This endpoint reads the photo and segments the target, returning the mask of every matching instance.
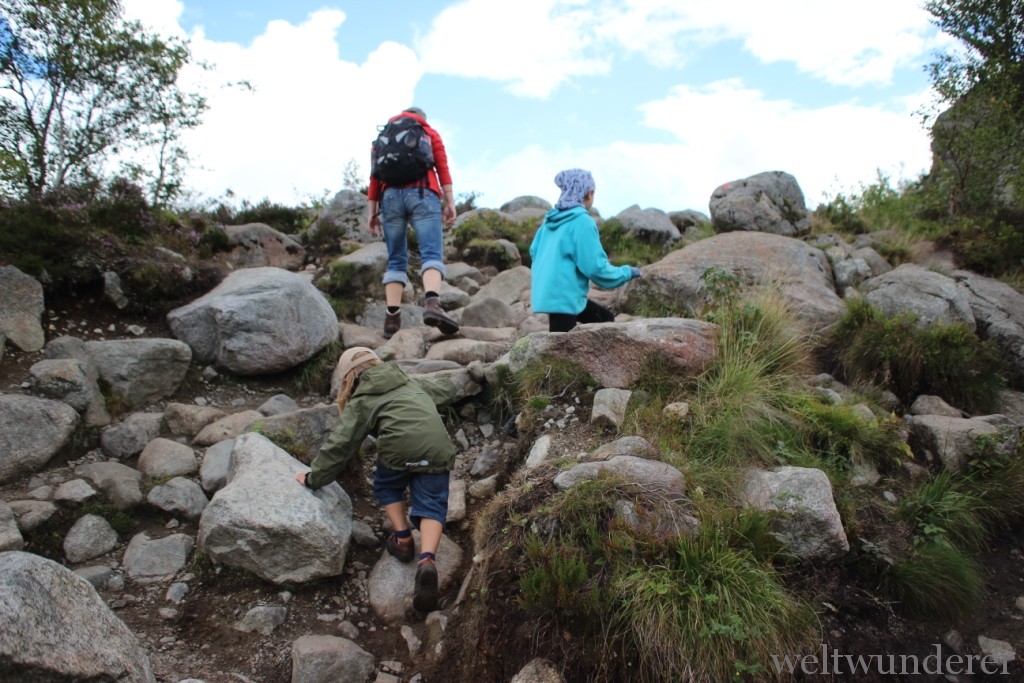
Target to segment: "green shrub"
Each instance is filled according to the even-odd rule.
[[[139,243],[156,232],[158,224],[156,212],[149,206],[144,190],[139,186],[123,178],[117,178],[110,183],[103,194],[88,203],[87,208],[90,224],[95,228],[108,231],[127,241]]]
[[[648,243],[629,236],[620,222],[613,218],[604,221],[599,227],[600,239],[611,263],[618,265],[632,265],[639,266],[657,262],[673,249],[673,246]],[[681,240],[673,245],[677,248],[684,246]]]
[[[85,251],[96,250],[105,241],[114,246],[117,240],[92,232],[84,205],[59,202],[56,198],[47,198],[38,202],[11,202],[0,206],[0,251],[9,262],[25,273],[38,277],[44,273],[48,274],[55,288],[61,288],[76,279],[71,256]]]
[[[934,394],[971,413],[986,414],[995,408],[998,392],[1005,384],[1001,354],[994,342],[981,340],[963,324],[938,324],[922,329],[911,312],[888,318],[862,300],[856,299],[847,303],[847,310],[835,327],[830,344],[841,374],[851,381],[888,386],[903,402],[908,403],[921,394]]]
[[[899,611],[909,616],[927,619],[957,619],[975,610],[981,602],[984,585],[977,563],[961,550],[947,543],[934,542],[917,546],[909,557],[896,559],[884,573],[881,585],[883,591],[895,601]]]
[[[298,387],[305,393],[327,396],[330,392],[332,376],[341,354],[344,350],[344,345],[339,339],[331,342],[301,366]]]
[[[1017,454],[1001,457],[989,456],[970,462],[968,475],[957,479],[955,483],[956,490],[968,498],[978,501],[975,513],[989,531],[996,530],[999,526],[1019,521],[1024,515],[1024,460]]]
[[[846,464],[858,460],[874,463],[883,470],[893,470],[907,454],[907,447],[901,433],[902,420],[896,418],[865,420],[853,405],[845,403],[837,405],[825,404],[815,400],[801,401],[800,417],[811,448],[819,457],[828,460],[838,458]]]
[[[814,231],[820,233],[827,232],[839,232],[851,234],[859,234],[867,232],[867,224],[859,214],[857,208],[841,192],[827,204],[819,205],[812,216],[812,223],[818,228]]]
[[[229,238],[225,230],[220,225],[209,225],[200,235],[198,243],[199,253],[203,258],[209,258],[215,254],[231,250],[232,246]]]
[[[986,530],[984,524],[986,504],[980,496],[960,490],[951,474],[945,470],[904,498],[898,508],[898,514],[916,530],[918,543],[947,542],[965,551],[977,551],[983,546],[986,536]]]
[[[516,222],[508,220],[500,212],[485,210],[463,219],[452,232],[452,242],[460,254],[474,242],[478,243],[504,239],[512,242],[520,253],[523,264],[530,264],[529,248],[535,233],[541,222],[540,218]]]
[[[314,216],[308,206],[289,207],[273,202],[266,198],[255,204],[243,200],[241,206],[226,223],[240,225],[251,223],[260,223],[265,224],[283,233],[293,235],[299,233],[307,227]]]
[[[687,306],[677,300],[667,297],[655,295],[644,290],[632,296],[627,308],[624,312],[637,316],[649,318],[664,318],[668,317],[693,318],[695,313]]]
[[[532,565],[520,579],[520,604],[526,612],[536,614],[550,614],[563,618],[597,618],[605,608],[603,591],[599,579],[600,571],[582,549],[561,538],[542,541],[534,536],[527,540],[524,549],[525,553]]]
[[[552,398],[565,395],[572,389],[583,391],[596,388],[597,382],[576,364],[565,359],[554,359],[545,357],[529,363],[515,373],[514,380],[519,389],[518,397],[522,402],[534,397]]]
[[[814,613],[787,592],[781,577],[771,566],[761,563],[749,550],[729,543],[738,537],[714,524],[705,524],[696,538],[680,537],[654,562],[619,572],[611,590],[619,598],[618,607],[606,632],[610,641],[623,643],[628,658],[638,669],[635,680],[654,681],[707,680],[721,681],[744,680],[742,674],[756,674],[756,680],[776,680],[769,656],[783,652],[799,652],[809,645],[813,633]]]
[[[798,379],[805,373],[810,360],[808,346],[777,288],[766,287],[735,298],[725,296],[723,305],[712,310],[707,317],[720,325],[717,356],[690,387],[690,431],[684,443],[684,450],[690,457],[721,463],[773,462],[772,451],[778,438],[774,434],[779,424],[787,421],[799,389]]]
[[[951,244],[959,256],[964,268],[981,274],[997,277],[1008,275],[1018,275],[1024,267],[1024,211],[1003,208],[995,211],[990,215],[964,220],[956,223],[951,236]]]

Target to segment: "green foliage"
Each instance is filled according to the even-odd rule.
[[[249,430],[262,435],[300,461],[307,464],[311,462],[316,444],[296,433],[293,429],[285,427],[279,428],[271,428],[261,421],[256,421]]]
[[[634,315],[649,318],[677,317],[682,318],[694,318],[694,313],[688,306],[668,297],[658,296],[643,289],[630,301],[628,312]]]
[[[309,231],[306,238],[310,246],[318,249],[325,250],[329,249],[344,237],[345,233],[345,228],[334,218],[323,216],[316,223],[316,229],[310,233]]]
[[[335,340],[326,346],[310,359],[302,364],[298,384],[299,389],[306,393],[327,396],[330,392],[332,375],[345,345],[339,340]]]
[[[613,218],[604,221],[599,227],[600,239],[611,263],[618,265],[646,265],[658,261],[673,249],[669,246],[648,243],[629,236],[620,222]],[[679,240],[674,246],[682,248],[683,244]]]
[[[544,542],[534,537],[527,540],[525,552],[533,566],[523,574],[520,580],[520,605],[529,613],[552,614],[563,617],[597,617],[604,607],[603,592],[591,575],[592,568],[584,550],[559,538]]]
[[[935,194],[944,213],[958,224],[953,245],[973,270],[996,276],[1020,271],[1024,254],[1024,61],[1024,2],[1020,0],[931,0],[924,5],[939,28],[964,44],[941,54],[929,66],[930,78],[944,111],[936,116],[934,110],[923,113],[925,124],[931,124],[933,167],[926,181]]]
[[[882,590],[892,598],[901,612],[910,616],[928,619],[956,619],[972,612],[980,604],[983,593],[984,583],[976,562],[961,550],[947,543],[935,542],[918,545],[908,557],[895,560],[884,573],[881,584]]]
[[[846,311],[835,327],[830,345],[842,374],[852,381],[889,386],[900,399],[908,403],[921,394],[935,394],[971,413],[986,414],[994,407],[998,392],[1005,384],[1001,356],[994,342],[981,340],[963,324],[937,324],[926,328],[920,327],[912,312],[888,318],[862,299],[848,301]]]
[[[0,99],[0,159],[0,192],[8,195],[39,198],[49,190],[71,184],[86,184],[98,177],[115,149],[156,150],[152,200],[157,203],[167,198],[181,168],[173,163],[185,155],[178,141],[181,130],[196,126],[207,105],[202,97],[181,91],[176,84],[179,71],[191,61],[189,51],[180,40],[159,38],[146,32],[140,23],[124,21],[120,2],[111,0],[1,0],[0,7],[4,20],[0,32],[0,87],[8,96]]]
[[[75,272],[68,256],[88,249],[94,244],[98,247],[102,237],[88,231],[89,219],[84,206],[52,200],[4,203],[0,211],[0,250],[10,262],[24,272],[38,277],[45,272],[55,281],[62,284],[74,279]]]
[[[817,232],[836,232],[848,234],[874,233],[879,232],[885,235],[880,253],[887,248],[885,242],[889,241],[891,250],[903,251],[904,246],[892,244],[893,235],[907,235],[919,238],[935,238],[944,236],[949,230],[938,218],[943,214],[935,208],[942,202],[932,186],[921,182],[902,182],[894,186],[888,175],[879,170],[874,183],[860,186],[859,192],[847,194],[840,193],[827,204],[819,205],[813,216]]]
[[[544,358],[528,364],[515,373],[515,382],[518,387],[518,397],[522,402],[534,397],[543,397],[549,399],[556,396],[563,396],[571,390],[583,390],[596,388],[597,384],[589,375],[573,362],[562,359]]]
[[[767,666],[771,654],[799,651],[810,643],[814,618],[810,609],[793,598],[785,589],[780,575],[771,567],[760,562],[746,549],[733,545],[734,535],[715,525],[704,525],[696,538],[680,537],[666,547],[658,562],[618,574],[612,588],[620,600],[610,632],[620,635],[626,649],[636,652],[639,680],[662,681],[694,680],[743,680],[741,673],[758,672],[758,680],[773,680],[774,670]]]
[[[529,263],[529,248],[536,230],[540,224],[540,219],[529,219],[518,222],[510,221],[497,211],[483,210],[462,220],[452,231],[452,241],[459,254],[474,244],[478,245],[500,239],[508,240],[514,244],[519,252],[523,263]]]
[[[482,194],[475,192],[470,192],[466,193],[461,193],[457,196],[456,209],[456,214],[460,215],[476,209],[476,201]]]
[[[835,405],[809,400],[800,402],[799,412],[808,443],[814,453],[821,459],[831,461],[840,460],[847,469],[849,464],[857,460],[874,463],[883,470],[892,470],[900,463],[908,451],[901,433],[903,422],[898,418],[865,420],[852,404],[844,403]]]
[[[1021,235],[1024,228],[1024,211],[1005,208],[995,209],[990,215],[969,219],[965,219],[955,222],[952,233],[963,267],[978,273],[996,276],[1019,275],[1024,267],[1024,240]]]
[[[525,567],[520,580],[520,604],[528,613],[552,616],[598,640],[592,648],[594,667],[610,680],[670,681],[685,680],[688,672],[698,680],[744,680],[733,676],[751,672],[770,674],[764,668],[770,653],[797,651],[809,643],[814,614],[786,592],[780,575],[767,563],[778,554],[778,544],[769,532],[770,518],[760,512],[730,510],[704,524],[695,536],[655,536],[622,523],[615,514],[616,501],[627,499],[638,509],[658,515],[659,502],[648,494],[629,489],[609,477],[601,477],[549,498],[547,504],[520,517],[510,513],[501,535],[511,552],[519,547]]]
[[[988,456],[972,461],[969,466],[969,475],[956,480],[956,490],[968,498],[979,501],[974,512],[989,531],[1004,525],[1019,521],[1024,515],[1024,463],[1017,453],[1002,457]]]
[[[516,262],[515,256],[502,244],[496,240],[480,239],[473,239],[461,250],[462,258],[469,262],[482,266],[493,266],[500,271],[507,270],[515,266]],[[518,259],[522,259],[521,246]]]
[[[487,382],[484,386],[482,399],[497,424],[502,424],[517,412],[521,394],[516,378],[507,365],[495,365],[495,381]]]
[[[920,544],[927,543],[947,542],[965,551],[976,551],[984,545],[986,530],[983,522],[986,504],[979,495],[966,492],[959,487],[953,477],[947,471],[943,471],[911,493],[899,505],[898,514],[913,527],[918,535],[915,541]]]
[[[364,310],[365,302],[359,297],[353,296],[354,292],[362,289],[362,285],[358,281],[358,268],[352,263],[336,260],[327,268],[326,275],[316,280],[314,285],[326,294],[329,302],[339,318],[348,320],[352,319]]]
[[[283,233],[293,235],[299,233],[307,227],[312,219],[309,208],[304,206],[292,207],[281,205],[266,198],[255,204],[243,200],[241,206],[234,214],[232,223],[239,225],[251,223],[263,223]]]
[[[229,238],[226,232],[222,227],[215,225],[211,225],[201,233],[197,246],[200,257],[205,258],[209,258],[218,253],[231,250],[232,246]]]
[[[720,325],[717,356],[703,373],[695,379],[690,390],[690,430],[683,449],[689,456],[720,463],[771,462],[774,443],[773,431],[792,406],[799,376],[809,367],[809,349],[777,289],[765,287],[742,297],[722,293],[724,306],[710,310],[708,318]]]

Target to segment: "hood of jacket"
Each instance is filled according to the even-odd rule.
[[[573,220],[579,216],[588,214],[587,209],[581,205],[567,209],[551,209],[545,216],[545,221],[544,226],[550,230],[556,230],[563,225]]]
[[[381,395],[389,392],[411,381],[407,375],[396,365],[388,362],[367,369],[360,375],[357,388],[352,395]]]

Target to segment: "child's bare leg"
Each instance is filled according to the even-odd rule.
[[[443,531],[443,526],[440,522],[430,519],[424,518],[420,520],[420,536],[421,552],[436,554],[441,538]]]
[[[384,511],[392,527],[396,531],[402,531],[408,528],[408,520],[406,515],[405,504],[403,501],[398,501],[384,506]]]

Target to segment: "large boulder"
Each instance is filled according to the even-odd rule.
[[[866,281],[861,288],[867,302],[886,315],[895,316],[908,312],[915,316],[919,325],[926,327],[938,324],[962,323],[973,331],[977,328],[968,291],[959,285],[956,280],[934,271],[914,264],[904,264],[888,272]]]
[[[293,270],[299,269],[305,262],[305,250],[300,243],[293,238],[265,224],[259,223],[225,226],[224,230],[233,249],[227,254],[228,261],[235,268],[245,268],[270,266]]]
[[[568,333],[535,332],[517,341],[509,355],[509,369],[516,372],[531,363],[559,360],[575,364],[603,387],[616,388],[631,388],[638,380],[647,362],[656,361],[674,371],[689,376],[698,375],[717,354],[718,326],[703,321],[675,318],[652,318],[620,323],[592,324],[579,325]]]
[[[709,206],[714,232],[757,231],[792,237],[804,236],[810,232],[810,220],[802,190],[793,175],[779,171],[770,171],[726,183],[715,189],[709,201]]]
[[[45,343],[45,336],[42,324],[42,315],[44,308],[44,295],[42,285],[34,278],[22,272],[14,266],[2,266],[0,270],[0,338],[4,337],[21,350],[30,352],[42,349]]]
[[[215,288],[194,302],[168,312],[167,320],[174,335],[190,346],[199,362],[210,363],[238,375],[270,374],[292,368],[309,359],[337,338],[339,333],[336,315],[323,294],[312,285],[309,277],[277,268],[266,267],[237,270]]]
[[[623,294],[628,306],[636,306],[648,301],[674,302],[699,315],[710,302],[710,295],[702,277],[710,268],[717,268],[738,278],[742,290],[776,284],[798,318],[803,321],[814,331],[819,331],[839,320],[845,305],[836,293],[828,260],[822,251],[798,239],[757,232],[729,232],[703,239],[670,253],[659,261],[643,268],[644,278],[630,281]]]
[[[178,340],[153,338],[86,342],[84,348],[98,372],[99,379],[106,383],[111,393],[119,398],[124,409],[131,409],[152,404],[173,394],[181,384],[191,364],[192,352],[186,344]]]
[[[215,494],[201,515],[198,537],[199,547],[215,561],[247,570],[268,581],[279,584],[290,582],[300,583],[342,574],[352,532],[352,501],[336,481],[316,491],[310,491],[294,480],[295,473],[305,469],[304,465],[261,435],[247,432],[236,439],[226,486]]]
[[[146,653],[128,627],[113,614],[89,583],[61,565],[33,554],[21,552],[0,552],[0,624],[0,679],[7,681],[103,681],[122,683],[144,683],[156,680]]]
[[[615,216],[629,237],[645,243],[661,245],[674,243],[681,239],[681,233],[667,214],[663,210],[652,208],[642,209],[637,205],[632,205]]]
[[[840,558],[849,551],[849,543],[833,495],[830,481],[825,473],[818,469],[786,466],[767,470],[752,470],[748,472],[743,494],[747,503],[760,510],[779,513],[775,519],[775,534],[794,556],[810,561],[827,561]]]
[[[38,471],[67,445],[79,425],[80,419],[76,411],[66,403],[16,394],[0,396],[0,483],[11,481],[23,475]]]
[[[370,234],[367,223],[368,201],[366,195],[354,190],[344,189],[336,194],[307,232],[307,238],[314,242],[325,239],[328,234],[334,239],[341,238],[367,243],[377,240]]]
[[[980,335],[992,340],[1000,347],[1007,358],[1014,373],[1018,378],[1024,378],[1024,295],[1005,283],[965,271],[953,271],[953,277],[965,293]]]
[[[347,295],[355,299],[359,297],[367,297],[375,299],[384,299],[383,277],[387,268],[387,248],[384,242],[372,242],[350,253],[337,258],[330,265],[324,279],[329,280],[331,288],[343,288]]]

